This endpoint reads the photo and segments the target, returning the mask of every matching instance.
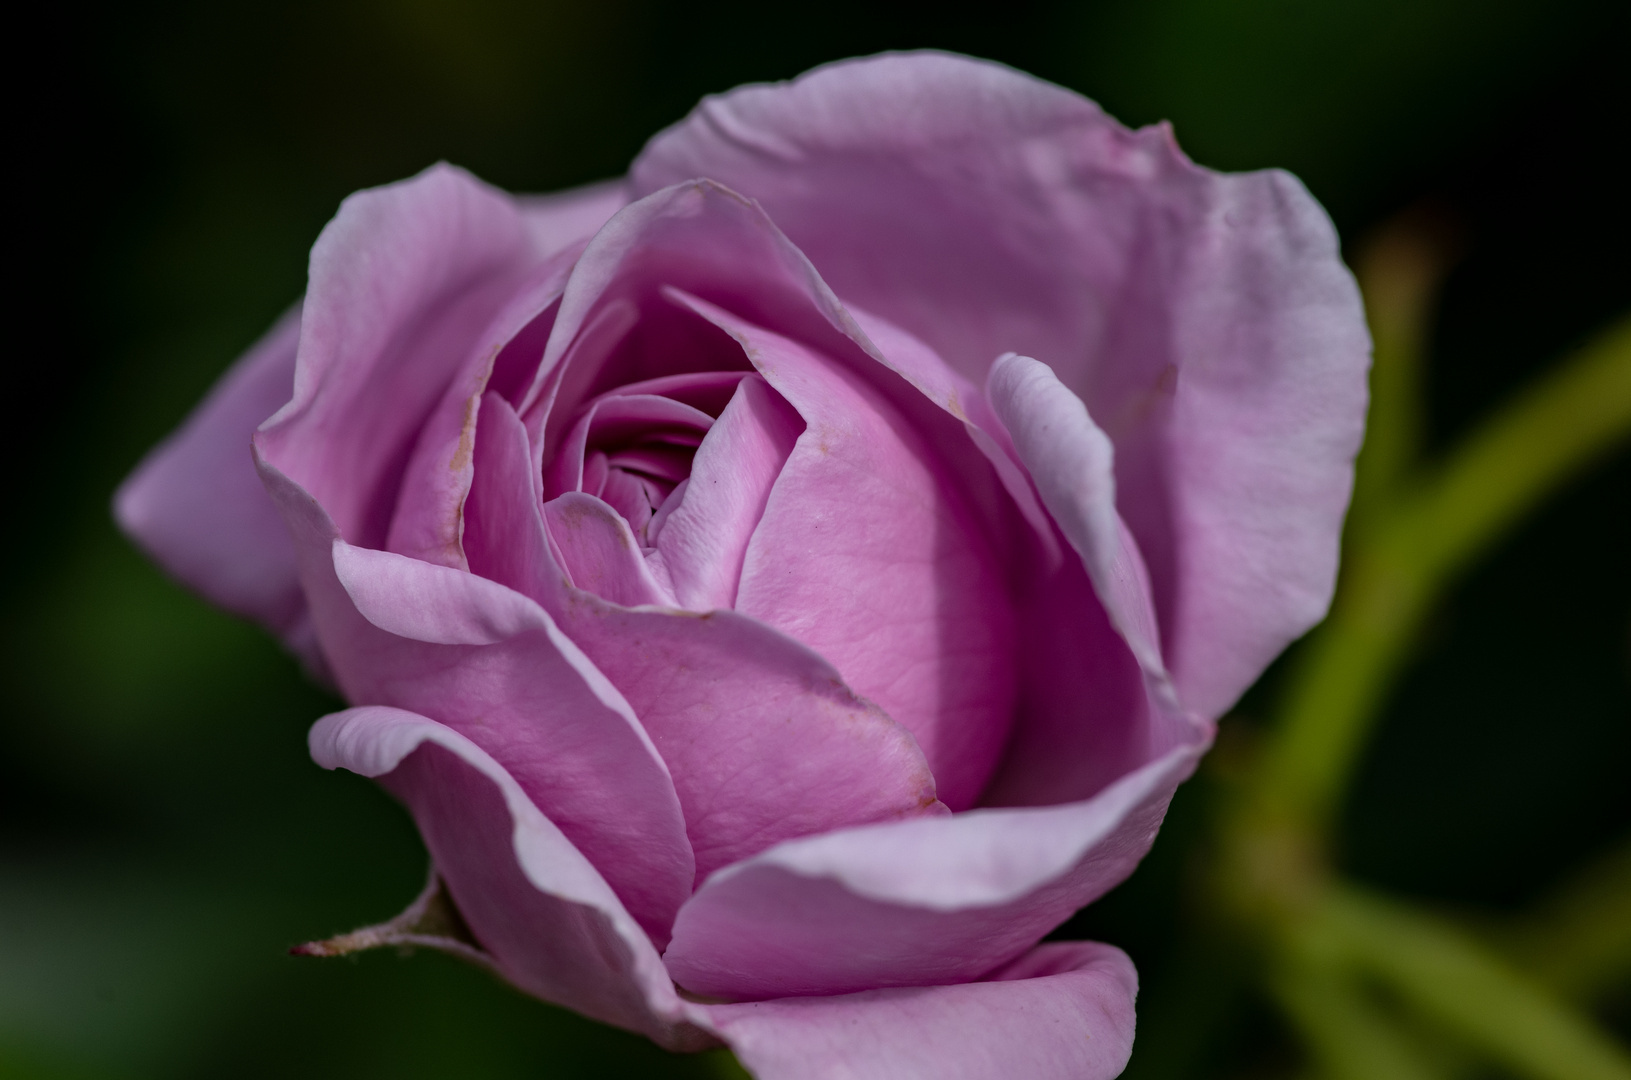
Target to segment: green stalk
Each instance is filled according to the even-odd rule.
[[[1631,1058],[1598,1027],[1445,922],[1352,888],[1332,888],[1314,918],[1321,932],[1339,944],[1349,962],[1385,983],[1404,1001],[1488,1055],[1490,1059],[1534,1080],[1631,1080]]]
[[[1390,1018],[1384,1015],[1347,973],[1297,959],[1282,965],[1270,975],[1269,987],[1279,1005],[1301,1033],[1321,1076],[1334,1080],[1449,1080],[1450,1074],[1438,1067]]]
[[[1586,1000],[1631,975],[1631,840],[1626,841],[1559,888],[1503,938],[1511,955],[1540,982],[1566,997]]]

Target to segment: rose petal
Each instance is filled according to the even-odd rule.
[[[712,417],[718,417],[734,395],[737,385],[748,372],[741,370],[726,370],[678,374],[622,385],[612,392],[618,394],[647,394],[670,398],[692,407]]]
[[[265,427],[258,445],[268,461],[317,499],[348,540],[369,547],[383,547],[397,502],[401,478],[428,418],[472,348],[542,260],[512,199],[443,164],[405,182],[349,196],[314,246],[292,399]]]
[[[845,344],[828,311],[810,302],[814,291],[825,291],[808,262],[750,201],[707,180],[679,184],[630,205],[613,217],[584,251],[568,283],[536,383],[518,411],[529,418],[534,407],[556,395],[542,438],[552,455],[581,403],[598,392],[657,377],[716,370],[731,354],[720,348],[718,333],[662,300],[659,290],[672,286],[724,305],[759,323],[806,340]],[[615,335],[602,326],[609,318],[621,330]]]
[[[805,646],[751,619],[724,610],[703,616],[620,607],[573,587],[561,572],[536,507],[525,427],[507,405],[489,397],[478,437],[477,475],[470,506],[472,567],[538,600],[627,700],[672,771],[700,875],[787,838],[870,821],[945,811],[935,798],[933,778],[909,733],[849,690],[832,666]]]
[[[1352,464],[1364,433],[1370,341],[1356,284],[1340,260],[1337,236],[1324,212],[1295,178],[1281,172],[1214,178],[1214,203],[1193,217],[1184,239],[1194,254],[1171,319],[1172,358],[1152,357],[1135,344],[1142,366],[1127,361],[1121,383],[1094,395],[1123,416],[1171,380],[1169,365],[1176,364],[1178,385],[1170,424],[1156,423],[1153,413],[1117,439],[1122,490],[1145,493],[1141,501],[1123,498],[1123,514],[1153,569],[1170,670],[1187,703],[1207,716],[1223,713],[1282,649],[1325,615],[1334,588],[1341,530],[1352,487]],[[1170,503],[1157,494],[1163,478],[1171,487]]]
[[[1165,126],[1129,132],[1078,95],[998,65],[933,52],[829,64],[789,84],[749,87],[705,100],[689,118],[653,139],[630,171],[636,196],[693,176],[709,176],[758,200],[837,292],[923,339],[977,385],[996,356],[1012,351],[1039,358],[1082,400],[1116,445],[1119,506],[1148,563],[1169,669],[1187,705],[1211,717],[1222,711],[1282,647],[1324,613],[1334,579],[1338,536],[1363,420],[1368,341],[1356,287],[1340,261],[1329,219],[1295,179],[1275,170],[1229,177],[1197,168],[1180,153]]]
[[[462,568],[467,566],[461,543],[463,530],[462,511],[471,481],[473,449],[480,403],[508,347],[526,337],[542,337],[534,324],[551,321],[550,308],[557,302],[579,248],[572,248],[542,263],[478,336],[467,345],[465,358],[422,428],[401,481],[385,548],[424,561]],[[543,347],[540,339],[530,360],[535,365]],[[514,357],[517,366],[526,366],[525,357]]]
[[[1043,806],[1087,800],[1119,778],[1143,766],[1175,746],[1198,737],[1196,720],[1173,709],[1168,690],[1141,667],[1125,640],[1112,625],[1080,560],[1071,558],[1049,574],[1030,579],[1016,600],[1019,617],[1020,698],[1005,757],[980,801],[983,806]]]
[[[528,992],[603,1021],[641,1032],[672,1048],[695,1048],[712,1040],[694,1024],[696,1009],[677,999],[655,950],[599,872],[529,798],[514,778],[484,750],[452,729],[409,711],[369,705],[319,719],[309,735],[312,755],[323,768],[342,768],[378,779],[407,803],[440,874],[466,922],[507,979]]]
[[[866,826],[790,841],[713,874],[682,909],[664,960],[677,983],[695,993],[731,998],[832,994],[879,987],[936,985],[974,979],[1021,954],[1054,927],[1128,875],[1152,842],[1172,795],[1206,747],[1205,733],[1191,729],[1190,740],[1109,786],[1092,799],[1056,807],[976,810],[952,816]]]
[[[1045,364],[1008,353],[992,366],[988,386],[988,400],[1012,439],[1019,460],[1024,464],[1052,518],[1081,557],[1098,596],[1119,633],[1124,637],[1142,667],[1163,684],[1166,680],[1148,579],[1137,545],[1117,514],[1112,444],[1093,422],[1082,402],[1063,385]]]
[[[579,492],[568,492],[544,505],[545,522],[562,564],[576,588],[595,594],[615,604],[631,607],[644,605],[677,606],[670,592],[653,575],[626,520],[599,498]]]
[[[699,372],[741,353],[723,344],[719,334],[660,298],[666,290],[679,290],[717,304],[753,323],[800,341],[846,365],[875,386],[931,442],[1008,563],[1012,507],[1001,486],[1017,483],[1029,493],[1012,462],[1001,480],[982,458],[991,456],[990,437],[964,425],[985,423],[999,440],[1005,437],[983,402],[983,390],[952,372],[926,347],[897,355],[896,346],[910,336],[869,316],[869,325],[887,338],[891,352],[882,351],[811,266],[756,205],[710,181],[690,181],[653,194],[622,210],[585,250],[568,287],[537,380],[520,407],[540,458],[557,454],[571,417],[593,387],[611,388],[661,372]],[[956,395],[963,388],[968,411]]]
[[[661,495],[653,491],[650,484],[621,470],[609,469],[598,496],[633,530],[644,536],[646,526],[654,516],[656,505],[662,501]]]
[[[806,427],[780,475],[747,551],[735,607],[813,648],[840,670],[846,682],[913,732],[933,772],[941,799],[955,810],[972,805],[998,762],[1012,718],[1015,695],[1014,616],[998,561],[953,480],[936,470],[936,454],[871,385],[798,343],[758,327],[701,300],[675,293],[683,302],[737,339],[766,381],[802,415]]]
[[[306,606],[300,589],[294,551],[276,508],[257,476],[249,443],[256,428],[291,399],[301,316],[298,308],[284,315],[218,382],[178,429],[149,453],[115,493],[114,514],[122,529],[169,573],[217,605],[287,635],[304,621]]]
[[[646,931],[662,942],[675,910],[691,889],[695,873],[681,809],[666,767],[622,697],[535,602],[492,581],[459,570],[346,544],[316,501],[262,458],[261,474],[293,533],[315,626],[340,687],[349,700],[401,707],[433,718],[468,737],[497,759],[542,810],[602,871]]]
[[[545,490],[549,498],[567,491],[583,491],[583,466],[591,431],[613,439],[620,431],[633,435],[650,428],[659,427],[705,432],[713,423],[713,417],[689,405],[658,394],[613,393],[589,404],[567,435],[547,469]]]
[[[652,139],[630,169],[636,198],[691,177],[708,176],[757,200],[836,291],[921,338],[978,386],[993,358],[1007,350],[1089,364],[1081,350],[1106,318],[1109,300],[1091,287],[1113,278],[1113,262],[1139,225],[1138,217],[1115,218],[1116,212],[1137,214],[1152,197],[1171,140],[1158,129],[1132,134],[1077,94],[997,64],[939,53],[906,53],[825,65],[789,83],[745,87],[704,99],[689,117]]]
[[[859,331],[855,338],[866,352],[910,383],[923,397],[963,423],[966,434],[997,475],[997,479],[1030,529],[1042,556],[1041,572],[1053,572],[1061,558],[1052,521],[1042,506],[1025,470],[1019,465],[1009,435],[988,402],[984,391],[952,368],[925,343],[895,325],[850,303],[843,305]],[[967,452],[942,424],[943,437],[935,441],[937,448],[960,477],[980,473]]]
[[[592,237],[608,219],[631,200],[626,179],[617,178],[549,194],[516,196],[516,201],[537,249],[544,254],[553,254],[578,245]]]
[[[696,451],[687,487],[668,496],[676,505],[671,511],[666,504],[653,558],[668,576],[680,606],[699,612],[734,606],[749,542],[763,515],[769,495],[805,424],[795,410],[758,377],[741,378],[735,394]]]
[[[1158,709],[1148,701],[1149,676],[1165,691],[1147,587],[1140,588],[1142,568],[1135,545],[1115,516],[1108,443],[1096,439],[1084,413],[1070,429],[1075,438],[1062,443],[1041,429],[1058,419],[1039,414],[1014,422],[1034,427],[1027,438],[1054,449],[1048,467],[1077,479],[1077,487],[1105,496],[1095,512],[1108,518],[1110,528],[1094,535],[1072,526],[1089,551],[1103,552],[1108,532],[1110,556],[1096,554],[1107,597],[1118,606],[1124,624],[1141,639],[1145,673],[1121,633],[1113,628],[1080,556],[1064,561],[1060,533],[1038,495],[1004,422],[985,394],[948,367],[925,343],[875,315],[846,306],[865,338],[857,342],[950,417],[955,417],[993,470],[1028,528],[1006,553],[1017,616],[1020,698],[1002,764],[979,800],[983,806],[1046,805],[1087,799],[1115,779],[1147,763],[1181,738],[1172,728],[1190,723],[1174,712],[1170,698]],[[984,465],[967,454],[957,457],[959,434],[942,420],[935,449],[952,461],[960,479],[976,474]],[[1054,381],[1066,421],[1084,410]],[[1076,524],[1087,509],[1062,502]],[[919,412],[918,426],[933,431],[934,418]]]
[[[1037,1080],[1110,1080],[1124,1069],[1132,1049],[1137,975],[1123,952],[1095,942],[1044,944],[984,981],[959,985],[871,991],[838,997],[789,999],[705,1008],[711,1021],[758,1080],[822,1080],[840,1075],[848,1080],[976,1080],[1011,1076]]]

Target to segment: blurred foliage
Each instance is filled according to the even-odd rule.
[[[24,161],[11,394],[18,420],[0,647],[0,1077],[381,1076],[722,1076],[728,1058],[676,1056],[524,997],[439,955],[300,961],[286,947],[390,916],[420,887],[424,854],[405,815],[368,782],[309,764],[304,728],[332,705],[258,632],[211,611],[167,582],[112,532],[106,502],[116,482],[302,288],[306,249],[344,194],[447,158],[513,190],[546,190],[618,173],[647,137],[706,93],[882,48],[936,46],[997,58],[1084,91],[1131,124],[1170,118],[1191,156],[1216,168],[1290,167],[1333,212],[1363,279],[1378,343],[1377,425],[1366,453],[1338,616],[1247,695],[1203,773],[1180,793],[1157,848],[1132,880],[1061,930],[1127,947],[1144,980],[1132,1077],[1613,1076],[1614,1040],[1631,1034],[1631,452],[1602,447],[1616,397],[1563,361],[1604,336],[1631,303],[1631,207],[1617,160],[1631,134],[1623,7],[1583,0],[1110,0],[1100,3],[786,5],[486,0],[258,0],[236,5],[167,1],[50,9],[28,42],[54,77],[17,86],[11,115]],[[1383,627],[1368,675],[1335,697],[1350,723],[1323,725],[1321,657],[1370,602],[1365,544],[1419,576],[1409,619]],[[1474,460],[1484,515],[1398,516],[1455,488],[1456,463]]]

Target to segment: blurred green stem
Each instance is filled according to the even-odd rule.
[[[1494,1060],[1533,1080],[1631,1080],[1631,1059],[1603,1032],[1445,922],[1356,889],[1332,888],[1314,916],[1315,925],[1345,952],[1350,963],[1388,985],[1401,999],[1484,1051]]]
[[[1538,980],[1562,996],[1587,1000],[1631,973],[1631,838],[1554,892],[1502,940],[1511,956]]]
[[[1368,527],[1353,536],[1341,586],[1329,618],[1309,643],[1288,689],[1284,710],[1267,749],[1258,790],[1273,812],[1323,834],[1382,698],[1413,643],[1424,615],[1450,579],[1561,481],[1631,431],[1631,322],[1629,318],[1609,330],[1531,389],[1509,403],[1445,461],[1405,487],[1386,509],[1376,508]]]
[[[1438,1068],[1388,1016],[1383,1015],[1348,973],[1299,955],[1283,963],[1270,975],[1270,989],[1279,1004],[1303,1035],[1321,1076],[1333,1080],[1447,1080],[1448,1073]]]

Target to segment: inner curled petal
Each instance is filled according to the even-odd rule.
[[[546,471],[545,497],[558,511],[545,514],[569,574],[583,588],[590,581],[605,582],[608,566],[624,565],[617,579],[648,576],[659,585],[664,601],[697,611],[732,607],[746,549],[776,479],[804,425],[802,420],[759,375],[736,370],[674,376],[631,384],[590,401],[580,411]],[[560,500],[571,492],[595,497],[627,525],[632,543],[620,543],[605,519],[566,509]]]
[[[604,499],[628,521],[642,547],[650,547],[645,528],[677,484],[689,475],[692,457],[715,418],[693,406],[659,394],[623,393],[598,398],[585,408],[569,434],[546,479],[546,493],[550,498],[568,491],[578,491]]]

